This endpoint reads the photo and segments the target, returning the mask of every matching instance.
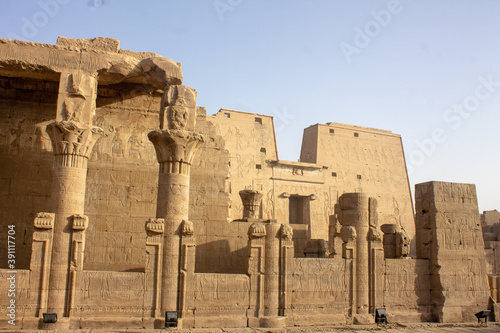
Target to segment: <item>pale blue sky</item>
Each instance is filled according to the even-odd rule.
[[[183,63],[184,83],[198,90],[198,103],[212,114],[223,108],[273,115],[278,129],[277,136],[280,160],[298,160],[303,128],[316,123],[337,122],[389,130],[402,135],[412,186],[416,183],[435,180],[476,183],[480,210],[500,209],[499,189],[500,97],[500,1],[492,0],[412,0],[318,1],[266,0],[135,1],[119,0],[47,0],[35,1],[3,0],[0,4],[0,37],[55,44],[59,35],[72,38],[112,37],[120,40],[122,49],[154,52]]]

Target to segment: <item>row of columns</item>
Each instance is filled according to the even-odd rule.
[[[44,261],[37,268],[41,277],[38,317],[44,311],[56,313],[58,317],[58,325],[64,328],[74,307],[75,287],[82,269],[85,232],[88,222],[84,214],[84,202],[88,159],[96,142],[103,134],[102,130],[92,125],[97,91],[96,75],[67,72],[61,74],[56,121],[46,127],[51,140],[54,154],[54,169],[51,199],[51,213],[41,213],[35,222],[36,231],[34,240],[43,243]],[[188,215],[189,205],[190,170],[194,155],[205,139],[201,134],[195,131],[196,111],[196,92],[187,86],[168,86],[161,102],[159,129],[147,134],[155,148],[159,165],[158,193],[156,218],[147,223],[148,246],[154,246],[161,266],[156,268],[156,292],[153,316],[162,323],[166,311],[176,311],[181,319],[185,316],[186,304],[190,286],[188,279],[194,272],[194,231]],[[249,268],[254,304],[251,304],[251,326],[282,326],[290,294],[287,274],[293,256],[292,227],[273,222],[255,222],[249,229]],[[381,238],[377,233],[376,202],[358,192],[341,196],[340,222],[344,257],[353,259],[352,313],[362,322],[376,305],[370,296],[370,285],[376,282],[369,265],[375,265],[381,249]],[[242,200],[250,202],[245,207],[245,219],[255,220],[257,193],[242,193]]]
[[[96,142],[104,133],[100,128],[92,125],[96,105],[97,89],[97,73],[74,72],[61,72],[57,105],[56,120],[47,126],[46,131],[50,137],[54,154],[53,185],[51,191],[50,213],[39,213],[35,219],[31,267],[34,286],[38,286],[35,316],[40,317],[46,312],[58,314],[56,327],[69,328],[69,318],[74,307],[75,288],[81,275],[85,242],[85,231],[89,222],[84,213],[87,170],[87,163]],[[180,285],[186,285],[185,272],[194,269],[194,261],[188,259],[194,256],[194,239],[192,223],[188,219],[190,168],[194,154],[205,138],[195,131],[196,107],[196,92],[187,86],[167,86],[163,96],[160,112],[159,129],[151,132],[148,136],[155,148],[159,164],[159,174],[156,218],[147,224],[147,233],[157,237],[148,237],[148,246],[154,246],[163,264],[156,270],[160,275],[156,277],[159,294],[155,296],[156,308],[152,315],[156,318],[162,317],[166,311],[178,311],[183,308],[178,293]],[[183,234],[184,243],[179,242]]]

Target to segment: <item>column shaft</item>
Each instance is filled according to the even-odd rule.
[[[179,261],[180,249],[181,225],[182,221],[188,219],[189,196],[189,175],[174,173],[164,173],[160,172],[159,178],[157,214],[157,218],[164,218],[165,222],[165,234],[163,252],[162,306],[162,311],[176,311],[178,304]]]

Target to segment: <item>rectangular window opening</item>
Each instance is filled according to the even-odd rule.
[[[359,134],[355,132],[354,135],[354,137],[359,137]]]
[[[334,129],[329,129],[330,134],[334,134]]]
[[[335,177],[337,177],[337,173],[336,172],[332,172],[332,176]]]
[[[265,147],[261,147],[260,150],[260,152],[265,153],[266,153],[266,148]]]
[[[362,176],[361,175],[357,175],[357,179],[360,179],[358,180],[362,179]]]
[[[255,117],[255,122],[261,124],[262,126],[262,118],[258,117]]]
[[[224,117],[229,118],[230,118],[230,113],[224,113]]]
[[[310,197],[306,196],[292,195],[289,199],[289,224],[310,224]]]
[[[256,164],[256,169],[262,169],[262,168],[261,164]]]

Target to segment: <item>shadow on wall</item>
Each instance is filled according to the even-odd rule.
[[[248,256],[247,246],[237,250],[231,251],[229,240],[218,240],[196,245],[196,256],[195,273],[220,273],[243,274],[247,274]]]

